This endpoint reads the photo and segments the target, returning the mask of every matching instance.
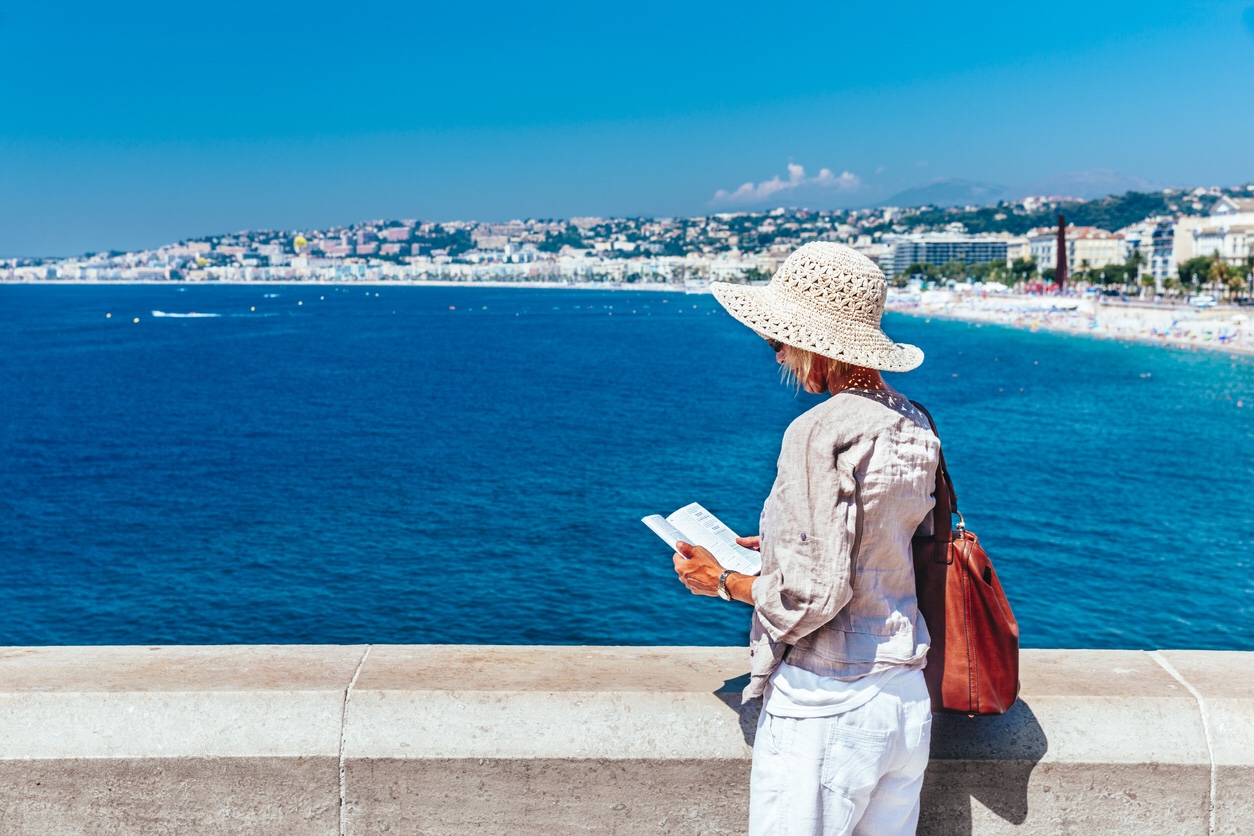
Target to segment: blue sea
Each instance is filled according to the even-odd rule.
[[[791,419],[817,402],[781,384],[769,349],[706,296],[659,292],[280,285],[272,286],[0,286],[0,644],[226,643],[421,643],[738,644],[746,640],[749,608],[690,595],[674,578],[669,550],[637,520],[698,500],[743,533],[752,533],[772,480],[780,436]],[[1254,648],[1254,360],[890,314],[889,334],[926,350],[923,368],[888,382],[929,406],[939,423],[962,509],[1004,578],[1027,647]]]

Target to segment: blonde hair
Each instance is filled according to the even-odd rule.
[[[847,376],[857,366],[785,343],[783,349],[784,355],[781,370],[782,381],[793,385],[798,392],[803,389],[806,382],[817,376],[821,376],[822,391],[830,388],[831,381]]]

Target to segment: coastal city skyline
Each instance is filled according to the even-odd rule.
[[[1195,293],[1204,286],[1222,294],[1247,295],[1254,270],[1254,185],[1134,192],[1087,201],[1065,196],[1033,196],[988,206],[892,206],[840,211],[779,207],[761,212],[731,211],[696,217],[517,219],[501,223],[461,220],[378,219],[322,229],[250,230],[193,238],[142,251],[113,250],[60,259],[0,259],[0,280],[15,281],[465,282],[667,284],[703,289],[710,281],[765,281],[795,247],[813,239],[845,243],[872,259],[899,287],[916,278],[992,282],[1022,290],[1052,282],[1057,265],[1057,217],[1067,218],[1068,274],[1083,283],[1119,285],[1136,293]]]
[[[1242,106],[1254,43],[1254,13],[1248,0],[1088,4],[1065,0],[1049,8],[977,2],[959,8],[911,3],[886,25],[880,10],[847,4],[736,5],[486,4],[471,18],[455,8],[368,5],[346,19],[337,7],[316,1],[302,4],[40,4],[6,8],[0,22],[7,44],[0,65],[17,83],[0,90],[0,256],[54,257],[107,249],[139,250],[217,230],[325,228],[368,217],[470,218],[498,222],[530,217],[673,217],[796,206],[833,210],[906,203],[903,193],[936,202],[947,193],[962,202],[1043,194],[1083,196],[1249,181],[1254,114]],[[1179,113],[1155,110],[1163,100],[1183,103]]]

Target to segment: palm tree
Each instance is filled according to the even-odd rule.
[[[1139,281],[1141,270],[1145,263],[1145,257],[1140,248],[1132,250],[1125,264],[1126,270],[1126,280],[1134,287],[1141,283]]]
[[[1224,290],[1228,290],[1228,281],[1230,272],[1229,267],[1216,250],[1213,260],[1207,273],[1207,277],[1210,285],[1214,287],[1214,292],[1220,293]]]

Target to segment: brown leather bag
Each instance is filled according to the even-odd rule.
[[[1016,701],[1019,691],[1019,629],[994,568],[974,533],[966,530],[942,451],[937,471],[931,535],[914,537],[912,545],[919,610],[930,632],[931,644],[924,672],[935,712],[975,715],[1001,715]],[[936,433],[935,421],[923,406],[913,403],[928,419]],[[958,525],[952,523],[952,514],[959,515]]]

